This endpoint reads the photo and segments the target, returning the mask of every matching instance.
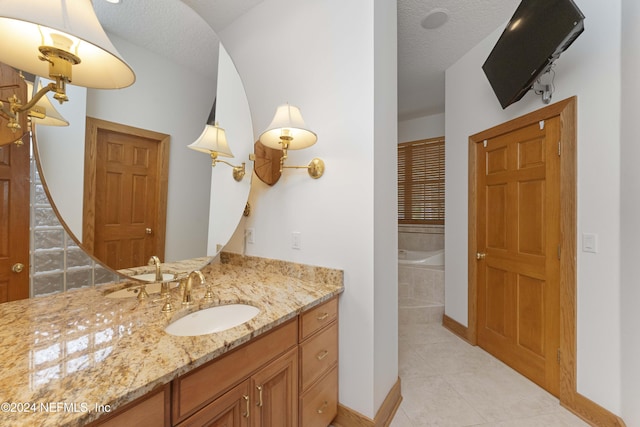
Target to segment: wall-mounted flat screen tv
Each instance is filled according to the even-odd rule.
[[[503,109],[522,98],[541,74],[547,71],[553,62],[584,30],[584,16],[572,0],[523,0],[520,4],[482,67]]]

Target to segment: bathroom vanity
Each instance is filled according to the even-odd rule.
[[[1,419],[11,425],[71,426],[80,425],[120,426],[124,425],[167,426],[231,425],[236,426],[327,426],[336,415],[338,398],[338,296],[343,290],[342,271],[262,259],[224,254],[223,258],[202,270],[208,282],[213,283],[214,301],[203,303],[204,287],[193,288],[194,306],[186,308],[180,306],[180,288],[171,290],[176,312],[161,313],[162,301],[147,300],[106,298],[104,294],[121,288],[122,284],[87,289],[0,305],[0,364],[3,374],[0,395],[3,405]],[[208,307],[233,303],[250,304],[260,309],[259,314],[246,323],[218,333],[189,337],[173,336],[163,330],[168,324],[194,311]]]

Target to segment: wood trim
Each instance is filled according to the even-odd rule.
[[[82,245],[88,253],[93,254],[94,250],[95,218],[97,142],[98,130],[103,129],[151,139],[158,142],[158,163],[159,173],[156,197],[158,209],[156,218],[157,250],[157,255],[164,259],[166,234],[166,218],[169,171],[170,135],[148,130],[133,127],[87,116],[85,134],[85,153],[84,162],[85,168],[84,177]]]
[[[592,426],[613,427],[627,427],[623,419],[612,413],[589,399],[578,393],[575,393],[572,397],[572,402],[561,401],[560,404],[574,414]]]
[[[577,295],[577,201],[577,131],[576,127],[577,97],[571,97],[476,134],[469,137],[469,239],[468,257],[469,273],[468,294],[469,324],[467,334],[471,343],[477,344],[477,309],[476,305],[477,293],[477,286],[475,278],[477,274],[475,257],[476,247],[476,211],[477,201],[473,190],[476,186],[476,167],[477,145],[483,141],[520,128],[528,124],[559,116],[561,128],[560,145],[560,192],[562,204],[560,218],[562,253],[560,267],[560,346],[561,356],[560,369],[559,400],[562,405],[592,425],[601,426],[624,426],[622,419],[581,395],[577,391],[577,347],[576,343]]]
[[[443,327],[444,327],[457,336],[472,345],[476,345],[470,341],[469,336],[469,328],[463,325],[445,314],[443,316],[442,323]]]
[[[388,427],[393,419],[402,401],[401,388],[401,381],[399,377],[396,382],[389,392],[383,403],[376,413],[375,420],[375,427]]]
[[[477,141],[470,136],[469,141],[468,160],[469,164],[468,187],[468,302],[467,339],[470,344],[477,345],[477,263],[475,255],[477,251],[477,199],[476,192],[477,182],[476,178],[477,172],[477,163],[476,159],[478,154]]]
[[[373,420],[360,413],[341,404],[338,405],[338,414],[331,424],[336,427],[388,427],[393,419],[402,400],[401,389],[401,381],[399,377],[396,382],[391,388],[384,401],[378,410]]]

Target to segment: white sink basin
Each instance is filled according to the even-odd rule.
[[[245,304],[230,304],[228,305],[217,306],[197,311],[179,319],[167,326],[165,330],[168,334],[179,336],[193,336],[204,335],[223,331],[239,325],[250,320],[258,314],[260,310],[253,306]]]
[[[124,298],[137,297],[140,291],[139,285],[134,287],[126,288],[110,293],[105,296],[108,298]],[[150,295],[160,293],[161,287],[161,283],[150,283],[145,285],[146,292]],[[169,284],[170,288],[172,289],[178,286],[177,282]]]
[[[136,275],[131,276],[131,278],[144,281],[151,282],[156,282],[156,278],[155,273],[150,273],[146,274],[142,274]],[[170,273],[162,273],[162,281],[164,282],[169,281],[175,279],[175,275]]]

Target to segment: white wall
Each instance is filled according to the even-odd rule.
[[[640,254],[637,243],[640,239],[640,169],[637,164],[640,157],[640,145],[638,138],[640,131],[637,102],[640,96],[640,28],[637,23],[640,22],[640,3],[636,0],[622,0],[622,84],[621,149],[621,227],[621,274],[622,374],[622,416],[628,426],[636,426],[640,425],[640,344],[640,335],[637,330],[640,323],[640,311],[637,306],[640,299],[640,286],[638,286],[638,261]]]
[[[250,192],[253,172],[253,162],[249,161],[249,156],[253,151],[254,142],[251,114],[243,83],[227,51],[220,44],[218,62],[218,78],[216,102],[216,120],[225,131],[226,137],[234,158],[218,158],[237,166],[245,163],[245,175],[241,181],[236,181],[233,177],[232,168],[225,164],[218,164],[212,168],[211,177],[211,189],[209,215],[208,254],[217,254],[222,247],[229,241],[240,221]],[[206,161],[210,163],[210,157]]]
[[[397,251],[398,245],[397,220],[397,101],[397,69],[397,6],[395,1],[383,0],[375,0],[374,9],[374,169],[374,260],[374,390],[374,409],[379,408],[391,388],[397,380],[398,354],[397,347],[398,321],[398,288]]]
[[[308,127],[318,134],[318,142],[308,149],[289,152],[288,165],[302,165],[319,156],[327,163],[323,178],[312,180],[304,170],[286,170],[278,183],[271,188],[254,178],[251,199],[253,213],[243,226],[255,228],[255,243],[246,246],[246,254],[343,269],[346,289],[340,300],[340,402],[369,417],[373,417],[381,401],[397,378],[397,280],[396,247],[395,190],[395,150],[397,130],[395,59],[395,2],[362,0],[346,2],[338,0],[265,0],[219,34],[243,79],[251,108],[256,138],[270,122],[278,105],[286,101],[300,108]],[[291,234],[301,232],[301,250],[291,249]]]
[[[53,107],[71,124],[68,126],[58,127],[35,125],[35,138],[42,170],[41,178],[46,185],[64,222],[75,235],[81,238],[82,232],[83,185],[84,169],[84,145],[85,133],[87,88],[68,85],[66,90],[69,101],[61,105],[48,94]],[[49,81],[43,80],[43,87]]]
[[[400,121],[398,124],[398,141],[399,143],[439,137],[443,136],[445,133],[445,113],[437,114]]]
[[[577,325],[578,377],[578,392],[619,415],[621,409],[620,348],[620,219],[620,81],[621,1],[575,0],[586,16],[585,31],[557,61],[554,100],[560,100],[574,95],[578,95],[578,237],[585,233],[598,234],[599,250],[597,254],[578,253]],[[445,269],[446,314],[462,324],[467,324],[467,246],[468,136],[544,106],[539,98],[531,93],[514,105],[502,110],[480,67],[501,33],[499,28],[446,71],[446,221],[445,244],[447,261]]]

